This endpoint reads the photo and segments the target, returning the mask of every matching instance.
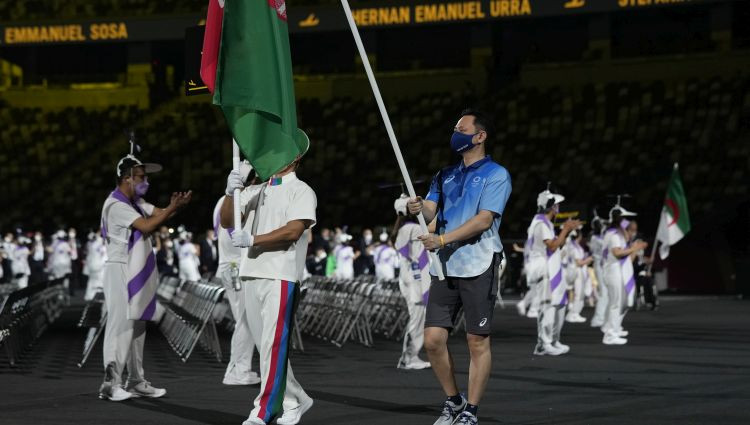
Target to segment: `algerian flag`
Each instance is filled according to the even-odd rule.
[[[212,87],[209,80],[215,80],[213,103],[221,107],[236,142],[261,179],[265,180],[291,163],[309,148],[309,139],[297,126],[297,122],[285,0],[211,0],[204,43],[201,75],[208,87]],[[217,52],[214,74],[211,63]]]
[[[666,259],[669,254],[670,247],[675,244],[685,236],[691,230],[691,225],[687,206],[687,202],[685,194],[678,170],[678,165],[675,163],[673,171],[666,194],[657,232],[657,240],[661,243],[660,250],[660,255],[661,259]]]

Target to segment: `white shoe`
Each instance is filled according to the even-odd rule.
[[[610,333],[604,336],[603,340],[603,344],[608,345],[623,345],[627,344],[627,339],[622,338],[618,336],[613,335]]]
[[[243,376],[239,376],[233,373],[226,375],[223,379],[222,384],[227,385],[254,385],[260,383],[261,379],[257,373],[251,371]]]
[[[252,416],[250,417],[244,421],[242,425],[266,425],[266,423],[261,419],[257,417]]]
[[[426,369],[431,367],[430,362],[422,360],[417,357],[409,363],[403,364],[399,364],[398,368],[406,370],[421,370]]]
[[[281,417],[277,419],[276,423],[279,425],[295,425],[299,423],[303,414],[307,412],[311,408],[313,404],[313,399],[308,397],[305,401],[304,399],[299,406],[293,409],[287,410],[284,411]]]
[[[563,354],[562,350],[552,345],[544,345],[542,346],[537,346],[532,354],[537,355],[544,355],[557,356]]]
[[[103,385],[101,389],[100,388],[99,398],[117,402],[127,400],[133,397],[133,394],[125,390],[121,385],[111,386],[107,385]]]
[[[590,326],[593,328],[600,328],[602,325],[603,327],[603,321],[594,321],[593,319],[591,323],[590,321]]]
[[[531,309],[527,311],[526,317],[531,318],[538,318],[538,310],[533,310]]]
[[[136,385],[132,386],[129,390],[133,395],[135,397],[160,398],[166,394],[166,390],[162,388],[158,388],[154,387],[147,381],[139,381]]]
[[[558,341],[558,342],[553,343],[553,347],[554,347],[561,351],[561,354],[565,354],[569,352],[570,351],[570,347],[568,345],[564,344],[563,344]]]
[[[579,314],[577,314],[575,319],[577,320],[577,323],[584,323],[588,320],[587,319]]]
[[[520,316],[525,316],[526,314],[526,306],[522,299],[521,301],[520,301],[516,304],[516,308]]]
[[[624,330],[619,331],[618,336],[622,338],[628,337],[629,333],[628,331],[623,329]]]

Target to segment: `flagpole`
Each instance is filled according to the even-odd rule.
[[[662,205],[659,215],[659,224],[658,224],[650,258],[650,264],[649,264],[646,272],[650,274],[653,267],[653,262],[654,264],[656,250],[659,242],[658,236],[662,226],[662,219],[661,219],[664,208]],[[678,169],[678,164],[676,161],[673,166],[673,172]],[[665,199],[667,196],[665,193]]]
[[[355,22],[352,15],[351,9],[347,0],[341,0],[342,5],[362,61],[377,104],[393,149],[409,195],[412,199],[417,197],[394,132],[371,66],[362,42]],[[440,280],[444,280],[441,263],[435,252],[429,250],[429,258],[431,263],[436,266],[437,276]],[[427,225],[421,211],[417,216],[420,226],[424,234],[428,233]]]
[[[235,189],[233,196],[233,213],[234,229],[241,229],[240,198],[241,189]],[[233,162],[233,170],[239,171],[240,163],[240,151],[237,142],[233,138],[233,154],[232,158]]]

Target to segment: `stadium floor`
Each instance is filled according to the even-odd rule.
[[[659,312],[631,312],[624,321],[631,334],[629,345],[618,347],[602,346],[600,333],[585,324],[566,324],[562,339],[573,349],[564,357],[536,357],[531,355],[535,337],[535,321],[518,317],[512,305],[497,311],[494,321],[493,352],[493,372],[478,416],[482,424],[750,424],[750,303],[727,298],[708,297],[664,298]],[[186,364],[179,360],[156,329],[151,330],[146,345],[145,368],[150,381],[169,390],[167,397],[157,400],[141,399],[118,403],[97,400],[97,390],[102,378],[100,346],[83,369],[76,368],[85,333],[74,327],[81,307],[71,307],[41,339],[31,354],[15,368],[0,364],[0,424],[108,424],[241,424],[248,414],[258,387],[228,387],[220,384],[224,366],[197,350]],[[370,425],[433,424],[443,397],[431,371],[402,371],[395,369],[401,343],[379,339],[371,350],[351,343],[340,349],[307,336],[305,353],[295,353],[292,361],[296,376],[316,402],[303,419],[302,424],[359,424]],[[468,354],[461,335],[450,340],[462,386],[467,380]],[[223,335],[222,344],[228,345],[228,335]]]

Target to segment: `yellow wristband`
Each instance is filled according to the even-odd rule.
[[[441,235],[439,235],[440,243],[441,243],[441,247],[445,247],[445,244],[444,237],[441,233]]]

